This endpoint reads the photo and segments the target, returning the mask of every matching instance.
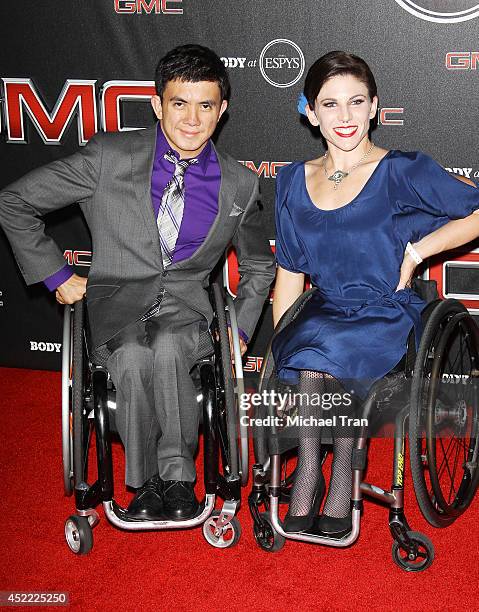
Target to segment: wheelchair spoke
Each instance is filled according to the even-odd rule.
[[[442,446],[443,452],[444,455],[441,463],[437,471],[438,479],[439,479],[442,474],[443,470],[444,472],[445,462],[447,463],[447,458],[449,451],[450,448],[452,444],[452,439],[449,443],[448,447],[446,451],[444,451],[444,446],[441,438],[439,438],[441,446]]]
[[[451,479],[451,486],[449,491],[448,500],[449,505],[451,502],[451,495],[454,490],[454,499],[457,495],[457,492],[454,487],[454,478],[456,473],[458,460],[459,449],[459,445],[456,445],[456,452],[454,462],[453,473]]]
[[[444,458],[446,459],[445,466],[449,475],[449,477],[451,481],[451,485],[452,489],[454,487],[454,483],[453,476],[451,473],[450,466],[449,468],[449,463],[447,460],[447,456]],[[440,437],[440,442],[441,446],[443,449],[444,451],[444,446],[441,438]],[[453,441],[452,439],[449,446],[451,446]],[[450,492],[449,494],[449,499],[450,497]],[[439,478],[439,473],[438,476]]]

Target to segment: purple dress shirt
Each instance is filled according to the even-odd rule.
[[[172,265],[187,258],[191,257],[204,241],[216,217],[218,210],[218,201],[221,178],[221,172],[218,160],[210,140],[198,156],[198,163],[188,167],[185,176],[185,203],[183,217],[174,251]],[[171,148],[158,122],[156,144],[151,181],[151,192],[153,209],[156,219],[159,210],[163,193],[166,185],[173,175],[174,168],[172,163],[164,158],[165,153],[171,150],[179,160],[179,155]],[[72,268],[67,264],[56,273],[43,281],[49,290],[53,291],[72,276],[73,272]],[[239,330],[243,340],[248,341],[247,337],[243,330]]]
[[[191,256],[205,240],[209,230],[215,219],[218,211],[218,200],[221,178],[220,166],[215,152],[209,141],[197,157],[198,163],[188,167],[185,176],[185,201],[184,212],[173,256],[172,265]],[[174,165],[163,157],[170,149],[179,160],[178,155],[168,143],[158,124],[155,155],[152,173],[151,188],[152,200],[155,217],[157,217],[165,187],[173,175]]]

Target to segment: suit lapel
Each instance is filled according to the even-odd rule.
[[[226,221],[232,210],[238,186],[238,179],[235,167],[236,163],[223,155],[214,147],[220,167],[221,173],[221,178],[218,202],[218,212],[214,221],[203,243],[190,257],[186,259],[171,265],[170,268],[180,268],[197,258],[210,246],[217,236],[221,233]]]
[[[146,227],[158,256],[158,260],[161,266],[162,259],[156,220],[154,214],[151,195],[151,179],[155,153],[157,128],[156,125],[142,130],[135,131],[132,141],[132,178],[139,203],[140,208]]]

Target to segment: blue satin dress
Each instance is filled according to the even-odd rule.
[[[407,241],[414,243],[451,220],[466,217],[479,207],[479,190],[452,177],[436,162],[421,152],[403,152],[393,149],[381,160],[363,189],[351,202],[336,210],[321,210],[313,204],[306,188],[303,162],[296,162],[281,169],[276,184],[276,262],[287,271],[306,273],[318,289],[294,321],[274,338],[272,349],[280,379],[288,383],[298,383],[299,370],[314,370],[328,373],[341,381],[344,387],[364,396],[372,384],[391,370],[404,355],[409,331],[415,326],[417,341],[421,333],[421,312],[426,304],[410,289],[395,291]]]

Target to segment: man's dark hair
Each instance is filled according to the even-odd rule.
[[[338,75],[352,75],[365,84],[368,90],[370,100],[377,95],[377,88],[375,80],[371,70],[366,62],[358,56],[342,51],[332,51],[319,58],[310,68],[305,79],[304,94],[309,104],[309,107],[313,110],[316,99],[322,87],[327,80]]]
[[[175,80],[193,82],[208,81],[217,83],[220,89],[222,100],[228,100],[230,95],[230,84],[227,71],[223,63],[215,52],[208,48],[200,45],[189,44],[176,47],[167,53],[159,62],[156,68],[155,75],[156,90],[161,99],[167,82]]]

